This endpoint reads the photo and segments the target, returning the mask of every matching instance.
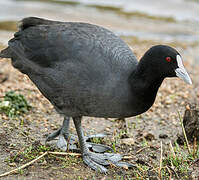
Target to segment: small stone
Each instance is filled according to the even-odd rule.
[[[166,134],[159,134],[159,138],[164,139],[165,139],[169,136]]]
[[[9,166],[14,167],[18,166],[15,164],[17,163],[12,162],[14,163],[9,163]]]
[[[121,139],[125,139],[130,137],[125,133],[126,134],[122,134],[120,138]]]
[[[105,130],[109,132],[110,130],[110,128],[108,126]]]
[[[40,164],[44,165],[47,165],[48,164],[46,160],[44,158],[44,161]]]
[[[151,133],[144,133],[143,135],[146,140],[151,141],[155,139],[155,136]]]
[[[128,166],[126,164],[125,166],[124,164],[123,169],[128,170]]]
[[[121,140],[122,145],[123,144],[130,145],[134,145],[135,143],[134,139],[132,138],[125,138]]]
[[[102,180],[106,180],[106,177],[101,178],[103,179],[99,179]]]
[[[186,106],[186,110],[190,110],[190,105],[188,103]]]

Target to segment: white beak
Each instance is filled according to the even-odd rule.
[[[189,75],[184,67],[183,62],[182,64],[182,59],[180,55],[177,55],[176,59],[177,59],[178,68],[175,70],[177,76],[181,79],[185,81],[186,83],[191,84],[192,84],[192,81]]]

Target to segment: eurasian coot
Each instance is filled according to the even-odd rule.
[[[191,80],[183,65],[181,56],[176,50],[168,46],[162,45],[153,46],[144,55],[138,63],[138,61],[126,43],[113,33],[102,27],[85,23],[52,21],[34,17],[30,17],[22,20],[19,26],[19,31],[15,33],[13,38],[8,42],[9,46],[0,53],[0,58],[11,58],[13,66],[23,73],[27,74],[45,97],[54,105],[55,109],[65,117],[62,128],[49,136],[47,140],[53,139],[59,135],[60,137],[58,144],[59,147],[67,146],[69,123],[69,116],[73,119],[79,140],[83,160],[90,168],[104,172],[108,170],[103,166],[113,163],[119,166],[130,165],[126,163],[118,161],[122,159],[118,154],[106,153],[95,153],[90,151],[82,130],[81,121],[83,116],[87,116],[111,118],[124,118],[138,115],[148,110],[154,102],[158,90],[165,77],[178,77],[191,84]]]

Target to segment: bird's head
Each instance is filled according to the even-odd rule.
[[[144,56],[146,59],[150,59],[148,63],[150,63],[150,65],[154,71],[153,73],[158,73],[163,76],[166,77],[178,77],[186,82],[186,83],[191,84],[192,84],[192,81],[183,64],[183,61],[181,55],[173,48],[168,46],[162,45],[158,45],[152,47],[146,52]]]

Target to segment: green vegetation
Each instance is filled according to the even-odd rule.
[[[20,94],[18,94],[13,91],[8,91],[10,92],[7,92],[3,99],[3,100],[0,101],[0,112],[5,114],[10,118],[14,118],[27,112],[31,109],[31,107],[27,102],[24,96]]]
[[[103,144],[104,143],[103,138],[97,138],[95,137],[91,139],[91,142],[98,144]]]
[[[31,160],[35,159],[38,155],[40,155],[41,152],[45,152],[49,150],[50,150],[50,148],[43,145],[39,145],[37,146],[31,146],[27,147],[24,151],[20,153],[21,155],[21,157],[25,158],[23,159]]]
[[[17,163],[21,162],[25,163],[24,162],[32,160],[36,158],[43,152],[49,151],[50,149],[51,148],[40,144],[40,142],[35,142],[35,145],[34,143],[31,145],[23,149],[15,154],[11,156],[9,156],[11,157],[5,160],[9,163],[17,162]]]
[[[193,146],[193,148],[191,152],[189,152],[187,147],[186,145],[182,146],[179,146],[176,142],[175,145],[170,152],[168,152],[166,157],[163,160],[163,162],[162,175],[167,177],[168,175],[173,174],[176,178],[183,177],[183,179],[189,179],[189,174],[190,166],[194,163],[195,159],[198,159],[199,157],[199,142],[197,148],[195,147],[197,146]]]

